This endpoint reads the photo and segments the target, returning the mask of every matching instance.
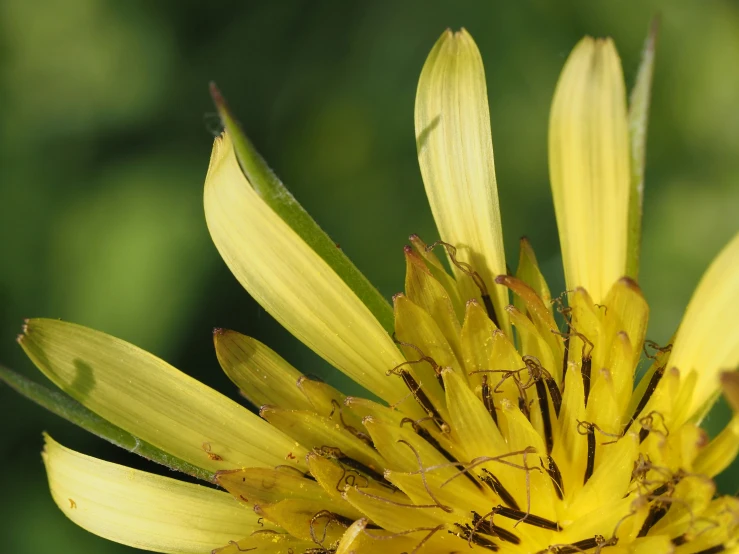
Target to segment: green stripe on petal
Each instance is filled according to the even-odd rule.
[[[215,84],[211,83],[211,93],[224,126],[233,139],[235,152],[244,173],[256,192],[274,212],[286,222],[337,274],[367,307],[388,332],[393,332],[393,316],[390,304],[312,218],[283,184],[256,150],[231,113]]]
[[[290,452],[299,457],[303,452],[295,443],[241,406],[147,352],[119,339],[79,325],[48,319],[28,320],[19,342],[29,357],[44,374],[64,391],[91,410],[119,427],[177,457],[210,471],[245,466],[272,466],[285,463],[285,456]]]
[[[211,481],[215,474],[178,458],[123,430],[90,410],[66,394],[56,390],[52,390],[4,367],[0,365],[0,380],[24,396],[58,416],[101,438],[106,440],[119,447],[174,470],[182,472],[205,481]]]
[[[613,283],[625,274],[626,268],[627,231],[630,181],[630,164],[625,89],[620,60],[611,39],[594,39],[587,37],[579,42],[566,62],[555,91],[550,117],[549,138],[549,157],[550,175],[568,290],[585,287],[595,303],[601,303]]]
[[[245,288],[264,308],[302,342],[364,387],[389,402],[395,402],[403,396],[403,391],[384,373],[404,360],[389,336],[371,312],[325,261],[282,219],[256,193],[240,169],[228,133],[216,140],[206,181],[204,195],[206,220],[212,239],[227,265]]]
[[[87,456],[65,448],[47,436],[43,457],[53,499],[66,516],[82,528],[107,539],[137,548],[159,552],[201,554],[259,528],[256,514],[232,499],[230,495],[205,487],[147,473]]]
[[[494,280],[497,275],[506,273],[501,221],[495,174],[485,75],[480,53],[468,32],[464,29],[455,33],[447,30],[432,49],[423,68],[418,85],[415,108],[415,126],[419,164],[429,201],[441,238],[458,248],[458,259],[471,265],[481,276],[489,289],[502,329],[510,331],[503,309],[508,302],[508,294],[505,288],[495,286]],[[481,294],[470,278],[453,265],[465,301]]]
[[[626,274],[634,279],[638,277],[640,257],[644,182],[646,159],[646,142],[657,36],[659,28],[659,19],[655,18],[651,23],[650,30],[643,48],[642,57],[634,87],[631,91],[628,116],[631,153],[631,183],[629,201],[627,263]]]

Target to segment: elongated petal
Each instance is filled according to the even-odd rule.
[[[164,465],[173,470],[177,470],[206,481],[212,480],[214,473],[201,468],[176,457],[129,433],[93,412],[66,394],[56,390],[49,389],[22,376],[0,365],[0,380],[11,387],[16,391],[55,414],[104,439],[119,447],[135,453],[147,459]]]
[[[684,387],[691,386],[690,382],[695,381],[690,405],[685,417],[703,416],[711,400],[715,398],[720,386],[719,374],[723,370],[736,369],[739,364],[739,319],[736,314],[739,303],[739,232],[713,262],[702,278],[691,300],[675,340],[669,364],[679,369],[683,378]]]
[[[256,339],[242,335],[234,331],[218,329],[214,333],[214,340],[217,358],[222,368],[227,375],[239,388],[244,396],[258,408],[267,403],[285,408],[298,409],[310,408],[310,404],[298,388],[297,382],[303,375],[274,351]]]
[[[228,135],[224,134],[215,142],[205,187],[205,214],[211,236],[224,260],[239,281],[262,306],[292,333],[321,356],[372,392],[390,402],[397,401],[403,394],[384,373],[403,361],[389,336],[367,308],[321,257],[316,254],[259,196],[252,188],[239,167]]]
[[[550,116],[549,143],[550,176],[562,249],[567,288],[584,287],[596,303],[601,302],[613,283],[625,273],[630,174],[628,131],[624,83],[619,57],[611,39],[595,40],[587,36],[575,48],[566,63],[556,89]]]
[[[312,218],[293,196],[267,164],[256,150],[234,117],[217,87],[211,82],[211,93],[226,131],[233,137],[234,149],[240,165],[254,189],[270,208],[286,222],[336,273],[357,295],[380,322],[388,332],[392,331],[393,321],[391,307],[388,302]]]
[[[240,505],[225,493],[132,469],[93,458],[65,448],[47,436],[43,457],[53,498],[64,514],[81,527],[104,538],[141,549],[170,553],[194,553],[201,554],[258,529],[256,514]]]
[[[485,76],[480,54],[471,36],[463,29],[455,33],[447,30],[437,42],[426,61],[418,84],[415,112],[416,139],[420,167],[432,211],[442,239],[458,247],[458,260],[469,263],[479,273],[489,288],[502,326],[508,329],[502,309],[507,303],[507,291],[494,285],[495,276],[506,272],[493,154]],[[479,296],[471,280],[455,267],[455,273],[464,293],[463,300]]]
[[[85,327],[56,320],[36,319],[28,321],[19,340],[26,353],[42,372],[58,386],[89,409],[125,430],[171,454],[198,466],[213,471],[246,465],[259,466],[285,464],[285,456],[290,452],[299,455],[294,442],[241,406],[150,354],[124,341]]]

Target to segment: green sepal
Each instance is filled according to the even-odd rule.
[[[93,434],[119,447],[174,470],[179,471],[205,481],[213,482],[215,474],[171,455],[140,439],[102,418],[69,396],[62,392],[50,389],[25,377],[18,373],[0,365],[0,381],[5,383],[21,395],[57,415]]]
[[[651,23],[650,29],[644,44],[641,60],[635,83],[630,96],[628,119],[629,129],[631,168],[631,176],[628,217],[627,256],[626,275],[634,279],[638,277],[640,257],[643,202],[644,179],[646,156],[646,141],[654,66],[656,45],[659,28],[659,17],[654,17]]]
[[[368,308],[389,334],[393,332],[393,310],[388,302],[299,203],[262,158],[237,122],[216,85],[211,82],[210,91],[223,125],[230,135],[237,158],[244,173],[253,188],[260,196],[339,276]]]

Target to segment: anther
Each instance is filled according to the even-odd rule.
[[[431,401],[421,388],[421,386],[409,372],[401,367],[410,362],[405,362],[387,371],[387,375],[400,375],[410,392],[422,408],[433,420],[440,429],[445,432],[450,428],[443,420]]]
[[[509,507],[517,510],[520,509],[518,504],[509,491],[507,491],[500,481],[495,475],[485,468],[482,469],[483,474],[481,478],[495,494],[499,496],[502,502],[506,504]]]
[[[587,463],[584,476],[584,484],[586,484],[592,475],[594,470],[596,448],[595,431],[595,425],[591,423],[578,421],[578,428],[577,426],[578,433],[587,435]],[[585,428],[585,432],[581,431]]]
[[[553,457],[550,454],[547,458],[548,463],[544,469],[551,479],[554,485],[554,489],[556,494],[560,500],[563,498],[564,491],[563,486],[563,481],[561,473]],[[543,468],[544,466],[543,460],[539,459]]]
[[[517,535],[501,527],[494,524],[491,519],[482,518],[477,512],[472,511],[473,519],[473,532],[478,532],[499,538],[504,541],[514,544],[520,544],[521,540]]]
[[[484,406],[488,412],[496,426],[498,425],[497,413],[494,405],[492,393],[488,384],[487,375],[483,375],[482,380],[482,387],[481,394]]]
[[[499,505],[492,510],[492,513],[523,523],[534,526],[555,531],[560,531],[561,528],[558,523],[532,514]]]
[[[665,371],[665,366],[657,368],[650,379],[649,383],[632,416],[626,425],[623,432],[624,435],[645,407],[656,389]]]

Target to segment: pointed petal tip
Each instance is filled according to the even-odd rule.
[[[209,81],[209,91],[212,99],[214,103],[219,110],[227,107],[225,100],[222,95],[218,87],[214,81]]]

